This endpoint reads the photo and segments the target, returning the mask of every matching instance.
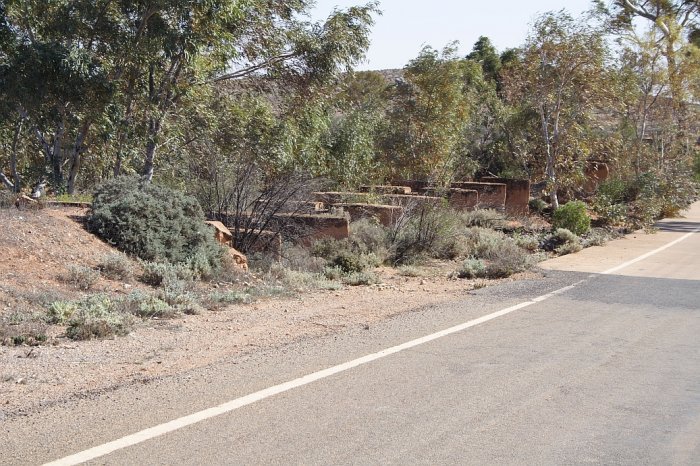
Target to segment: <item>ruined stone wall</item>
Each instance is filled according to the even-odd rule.
[[[525,179],[515,179],[491,177],[480,178],[480,182],[499,183],[506,185],[506,191],[505,210],[510,215],[529,215],[529,204],[531,184],[529,180]]]
[[[474,190],[478,192],[478,197],[479,201],[478,208],[487,209],[493,209],[503,211],[505,210],[506,190],[506,185],[501,183],[467,182],[456,182],[451,184],[451,187],[457,189]]]

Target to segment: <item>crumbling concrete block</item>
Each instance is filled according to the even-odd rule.
[[[349,213],[351,221],[355,221],[364,218],[376,218],[381,225],[388,226],[394,226],[404,211],[403,207],[394,205],[383,205],[358,203],[354,204],[340,203],[333,206],[342,208]]]
[[[479,191],[467,189],[451,188],[448,193],[448,203],[450,207],[456,210],[475,210],[479,204]]]
[[[459,189],[474,190],[478,192],[478,197],[479,201],[478,208],[485,209],[493,209],[501,211],[505,211],[506,185],[501,183],[465,182],[455,182],[451,184],[451,188]]]
[[[506,191],[505,210],[509,215],[520,216],[525,216],[529,214],[529,205],[531,185],[530,181],[526,179],[515,179],[492,177],[485,177],[478,180],[482,182],[506,184]]]
[[[585,168],[585,174],[586,180],[583,188],[586,193],[590,194],[594,194],[600,184],[608,179],[610,175],[609,167],[607,163],[598,161],[588,161]]]
[[[375,185],[371,186],[360,186],[360,192],[364,193],[385,194],[411,194],[412,190],[410,186],[382,186]]]
[[[220,221],[206,221],[207,224],[213,228],[214,232],[215,238],[219,243],[228,247],[227,251],[236,266],[244,271],[248,271],[248,264],[247,257],[232,246],[233,235],[229,229]]]

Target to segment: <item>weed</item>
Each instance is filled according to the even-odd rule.
[[[253,296],[249,293],[241,291],[226,291],[224,292],[214,292],[209,295],[210,300],[216,303],[227,304],[250,304],[253,300]]]
[[[22,311],[16,311],[9,315],[0,317],[0,344],[8,346],[15,346],[24,345],[33,346],[47,342],[46,325],[38,316],[33,313]]]
[[[133,268],[128,258],[120,254],[111,254],[104,256],[97,266],[102,275],[111,280],[118,280],[126,282],[130,281],[133,276]]]
[[[411,277],[420,277],[425,274],[418,268],[414,266],[408,265],[404,265],[399,267],[398,268],[398,273],[400,276]]]
[[[479,259],[469,258],[464,261],[461,267],[457,270],[456,275],[459,278],[468,278],[468,279],[484,277],[486,276],[486,267],[484,263]]]
[[[88,291],[99,279],[101,274],[98,270],[94,270],[88,267],[74,265],[70,265],[67,267],[68,273],[59,277],[61,280],[72,285],[78,289]]]
[[[355,286],[370,285],[380,283],[380,281],[376,274],[369,272],[354,272],[342,277],[342,283],[351,286]]]
[[[506,218],[505,214],[491,209],[479,209],[461,214],[466,227],[500,228],[504,225]]]
[[[103,338],[114,335],[124,335],[128,333],[134,324],[133,316],[120,310],[113,300],[106,295],[96,294],[76,302],[77,308],[68,319],[66,333],[69,338],[77,340],[86,340],[94,338]]]

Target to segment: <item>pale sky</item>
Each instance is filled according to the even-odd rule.
[[[451,41],[460,41],[460,54],[466,55],[481,35],[488,36],[499,51],[521,45],[525,40],[529,26],[537,15],[549,11],[557,11],[563,9],[576,16],[590,7],[592,0],[567,0],[563,1],[549,0],[432,0],[428,1],[414,0],[381,0],[380,8],[384,15],[377,17],[372,32],[372,42],[367,55],[367,62],[360,65],[358,69],[375,69],[402,68],[410,60],[416,57],[425,44],[440,50]],[[344,8],[366,2],[362,0],[317,0],[312,13],[313,20],[324,20],[335,7]]]

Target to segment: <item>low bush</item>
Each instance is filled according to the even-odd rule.
[[[465,226],[470,227],[498,228],[504,225],[506,218],[505,214],[492,209],[478,209],[473,211],[463,213],[462,216]]]
[[[363,286],[375,284],[379,283],[380,281],[376,274],[369,272],[353,272],[342,277],[342,283],[351,286]]]
[[[564,228],[572,232],[577,235],[581,235],[590,230],[591,220],[586,211],[586,205],[580,201],[570,201],[557,209],[553,215],[553,228]]]
[[[134,318],[131,314],[121,311],[112,299],[104,295],[99,294],[87,297],[74,303],[75,307],[67,321],[66,335],[71,339],[80,340],[86,340],[94,338],[103,338],[114,335],[126,335],[134,325]]]
[[[144,319],[153,318],[171,318],[179,313],[178,309],[172,306],[161,298],[148,293],[134,291],[124,298],[114,303],[114,308],[124,313],[130,314]]]
[[[138,279],[143,283],[154,287],[179,286],[179,282],[190,282],[195,279],[194,273],[188,266],[181,264],[175,265],[164,262],[142,262],[143,273]]]
[[[164,262],[185,265],[193,270],[195,274],[205,278],[221,265],[222,250],[205,224],[202,210],[196,200],[177,191],[150,183],[141,178],[133,177],[116,177],[100,185],[93,194],[92,210],[88,218],[88,227],[95,233],[122,251],[147,261]]]
[[[563,244],[555,249],[556,254],[560,256],[576,253],[582,250],[584,248],[579,240],[575,242],[567,242]]]
[[[533,262],[532,258],[512,241],[505,241],[498,249],[492,252],[486,267],[486,276],[490,278],[505,278],[517,273],[525,271],[532,267]]]
[[[0,344],[6,346],[18,346],[22,345],[33,346],[40,345],[46,343],[48,339],[47,334],[47,326],[43,319],[38,316],[34,313],[26,310],[19,310],[6,315],[0,316]]]
[[[534,198],[529,200],[528,204],[530,211],[542,215],[548,206],[546,202],[543,200],[538,198]]]
[[[421,203],[416,205],[407,207],[389,234],[389,242],[390,246],[389,259],[393,265],[416,263],[427,257],[446,258],[453,258],[463,253],[459,238],[463,229],[463,220],[458,213],[442,204]]]
[[[374,219],[361,219],[350,224],[350,241],[354,249],[364,253],[372,253],[383,260],[387,257],[389,232],[388,228],[381,225]]]
[[[467,258],[463,263],[461,267],[457,270],[456,274],[458,278],[466,278],[468,279],[486,277],[486,267],[483,261],[479,259],[471,258]]]
[[[97,268],[103,276],[111,280],[118,280],[128,282],[133,278],[133,268],[129,259],[120,254],[109,254],[111,255],[104,256],[97,266]]]
[[[540,246],[540,240],[537,236],[529,235],[517,235],[513,238],[517,245],[523,249],[529,252],[534,252],[538,250]]]
[[[250,293],[242,291],[225,291],[223,292],[214,292],[209,295],[210,300],[217,303],[230,304],[247,304],[251,303],[254,299]]]
[[[67,268],[67,273],[59,277],[63,281],[72,285],[78,289],[86,291],[93,287],[99,279],[101,274],[98,270],[94,270],[88,267],[73,265],[69,265]]]

